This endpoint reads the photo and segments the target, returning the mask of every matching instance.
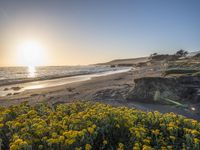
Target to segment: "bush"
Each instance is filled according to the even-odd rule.
[[[177,149],[199,149],[200,137],[200,123],[195,120],[185,118],[172,113],[166,114],[162,114],[158,112],[151,112],[147,113],[134,109],[130,109],[126,107],[114,107],[100,103],[84,102],[80,101],[68,104],[60,104],[54,107],[49,107],[43,103],[35,106],[31,106],[24,104],[7,108],[1,108],[0,115],[0,128],[1,148],[14,150],[23,149],[37,149],[46,150],[50,149],[63,150],[70,149],[81,150],[116,149],[121,150],[125,149],[136,150],[144,149],[142,150],[164,149],[168,150]]]
[[[182,50],[177,51],[175,55],[180,57],[184,57],[189,53],[187,51],[180,49]]]

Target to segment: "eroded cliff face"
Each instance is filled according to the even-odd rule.
[[[155,77],[147,77],[143,78],[135,79],[135,88],[131,91],[129,93],[127,97],[127,100],[133,100],[147,102],[156,102],[154,101],[164,102],[163,99],[169,99],[177,101],[183,101],[200,102],[200,77],[184,76],[180,77],[173,78]]]

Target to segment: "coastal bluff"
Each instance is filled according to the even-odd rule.
[[[135,84],[135,87],[128,93],[127,100],[134,101],[136,100],[142,102],[153,102],[158,101],[162,103],[164,102],[162,100],[167,98],[168,99],[183,102],[199,102],[200,100],[200,77],[184,76],[180,76],[182,77],[172,77],[168,78],[160,77],[149,77],[139,78],[134,80]]]

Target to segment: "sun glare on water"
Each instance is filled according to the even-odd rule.
[[[28,77],[30,78],[34,78],[36,75],[36,70],[35,66],[30,66],[26,67],[28,68]]]

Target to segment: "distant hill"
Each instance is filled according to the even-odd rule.
[[[119,65],[117,66],[130,66],[135,65],[141,63],[141,64],[150,60],[149,57],[141,57],[137,58],[133,58],[121,59],[117,59],[107,62],[103,63],[99,63],[95,65],[112,65],[110,66],[114,65],[113,66]],[[177,59],[174,55],[170,55],[166,54],[167,55],[162,54],[164,55],[159,55],[155,56],[155,60],[162,60],[166,59],[170,60]],[[196,52],[192,52],[187,55],[187,57],[192,57],[199,53],[200,53],[200,51],[194,51]]]
[[[96,64],[99,65],[131,65],[139,63],[146,62],[149,60],[149,57],[140,57],[138,58],[121,59],[118,59],[110,61],[110,62]]]
[[[198,54],[199,52],[200,54],[200,51],[194,51],[196,52],[192,52],[187,55],[187,57],[192,57]]]

